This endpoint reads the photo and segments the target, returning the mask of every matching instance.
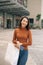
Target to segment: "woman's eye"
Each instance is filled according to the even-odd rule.
[[[27,21],[23,20],[25,21],[23,22],[29,22]]]
[[[24,19],[23,21],[25,21]]]

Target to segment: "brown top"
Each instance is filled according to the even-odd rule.
[[[30,30],[27,30],[22,28],[20,29],[21,28],[17,28],[14,30],[13,41],[12,39],[13,43],[16,43],[17,40],[21,42],[22,44],[23,42],[24,49],[28,49],[26,48],[30,45],[32,45],[32,34]]]

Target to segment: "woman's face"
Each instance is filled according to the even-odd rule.
[[[27,26],[28,22],[27,18],[23,18],[23,21],[22,19],[21,24],[22,28],[25,28]]]

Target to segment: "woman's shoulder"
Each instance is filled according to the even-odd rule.
[[[31,32],[30,28],[28,31],[29,32]]]
[[[28,33],[32,33],[32,32],[29,28]]]

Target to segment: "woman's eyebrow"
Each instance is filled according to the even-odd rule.
[[[22,20],[25,21],[27,20]]]

